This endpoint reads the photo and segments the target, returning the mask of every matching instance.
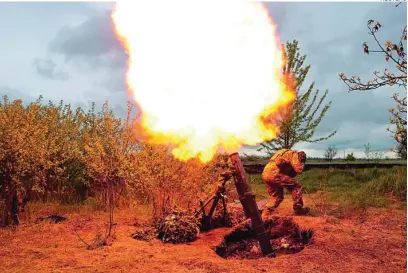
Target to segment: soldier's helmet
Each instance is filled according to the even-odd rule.
[[[306,153],[303,151],[299,151],[298,154],[300,162],[302,162],[302,163],[306,162]]]

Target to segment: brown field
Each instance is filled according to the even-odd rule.
[[[218,257],[211,248],[221,240],[227,229],[217,229],[200,235],[198,240],[190,244],[175,245],[164,244],[157,240],[148,242],[134,240],[130,236],[135,229],[134,224],[136,220],[141,220],[145,217],[139,213],[122,210],[117,212],[115,218],[117,223],[116,238],[112,245],[89,251],[86,246],[78,237],[74,231],[75,227],[82,238],[90,242],[97,233],[103,231],[107,216],[99,212],[72,210],[41,205],[33,206],[29,217],[22,216],[23,224],[17,229],[0,229],[0,272],[190,272],[332,272],[406,272],[406,207],[397,202],[387,208],[377,209],[371,208],[363,215],[356,215],[343,219],[306,216],[296,216],[295,220],[301,227],[312,228],[316,231],[315,242],[296,254],[282,254],[273,259],[267,258],[252,260],[225,259]],[[35,224],[33,219],[38,216],[45,216],[57,212],[67,217],[68,221],[57,224],[45,223]],[[284,216],[291,214],[291,200],[287,197],[276,214]],[[306,203],[311,201],[306,197]]]

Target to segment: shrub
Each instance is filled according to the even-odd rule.
[[[351,154],[347,154],[346,159],[346,161],[355,161],[356,159],[353,153],[349,153]]]

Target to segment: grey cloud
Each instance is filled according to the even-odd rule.
[[[395,145],[395,141],[391,138],[391,134],[385,130],[390,125],[388,122],[389,114],[388,110],[394,103],[390,97],[392,93],[385,89],[380,92],[331,92],[327,99],[332,101],[331,107],[316,130],[316,136],[322,137],[327,135],[334,130],[337,130],[337,134],[328,140],[313,144],[307,144],[316,149],[323,149],[330,144],[334,144],[341,148],[354,148],[358,149],[362,147],[364,143],[370,142],[382,149],[387,149]],[[338,90],[342,88],[343,83],[336,83]],[[370,133],[372,130],[375,134]]]
[[[344,38],[336,38],[334,39],[323,43],[314,41],[307,44],[306,47],[308,48],[307,61],[311,63],[315,73],[321,77],[330,75],[334,78],[338,78],[338,73],[346,70],[350,67],[355,71],[360,71],[367,67],[367,63],[363,61],[356,62],[360,56],[358,55],[363,55],[361,48],[361,42],[354,39],[348,39],[346,43]]]
[[[42,76],[51,79],[66,81],[69,79],[69,74],[59,69],[57,65],[53,60],[49,59],[44,59],[36,58],[33,60],[33,64],[35,68],[37,73]]]
[[[384,151],[394,146],[395,144],[391,137],[393,135],[386,131],[388,124],[382,124],[371,122],[367,122],[363,123],[359,122],[350,121],[342,123],[339,129],[337,134],[330,139],[319,143],[313,144],[308,144],[304,143],[298,146],[307,147],[320,150],[324,150],[329,144],[333,144],[339,149],[364,149],[364,144],[370,143],[373,149],[380,150]]]
[[[102,67],[115,68],[124,67],[126,64],[127,57],[122,48],[120,42],[116,39],[113,26],[110,19],[110,13],[106,12],[93,17],[78,26],[73,27],[69,26],[63,27],[58,33],[54,39],[50,42],[49,49],[51,53],[63,55],[68,63],[71,61],[88,64],[92,68],[98,68]]]
[[[351,25],[347,25],[347,22],[344,22],[344,26],[339,22],[333,25],[333,31],[338,31],[337,27],[342,27],[349,30],[325,42],[317,41],[312,41],[307,44],[308,51],[311,56],[310,61],[318,63],[317,70],[318,75],[332,74],[337,76],[338,73],[348,70],[352,73],[361,73],[361,71],[374,70],[379,67],[384,67],[386,64],[382,56],[374,55],[364,55],[362,47],[362,43],[366,41],[369,46],[376,47],[374,39],[368,34],[368,30],[366,25],[368,20],[372,19],[380,21],[383,26],[380,30],[377,35],[381,42],[385,43],[388,40],[398,41],[401,33],[402,28],[407,24],[406,17],[407,15],[405,3],[405,10],[403,7],[395,8],[395,5],[391,5],[387,3],[384,3],[377,8],[363,16],[362,20],[353,20]]]
[[[126,69],[124,68],[118,68],[111,71],[106,76],[103,80],[95,82],[95,86],[103,88],[109,91],[116,92],[123,92],[127,90],[126,81]]]
[[[385,67],[390,69],[391,65],[386,63],[382,56],[366,55],[362,52],[361,43],[369,40],[374,41],[367,32],[366,21],[371,18],[378,20],[384,25],[378,35],[382,41],[399,39],[400,30],[406,23],[406,9],[395,9],[392,5],[380,7],[366,16],[360,25],[355,26],[355,30],[350,30],[349,36],[339,37],[327,42],[319,50],[317,42],[312,45],[311,61],[318,64],[314,74],[325,83],[330,90],[328,99],[332,100],[332,106],[318,129],[317,133],[328,132],[333,128],[338,130],[338,135],[330,140],[343,147],[350,145],[362,146],[370,137],[364,129],[367,123],[382,129],[376,132],[376,139],[371,139],[371,142],[384,149],[395,145],[390,133],[386,131],[389,115],[388,109],[395,104],[391,98],[392,94],[399,91],[398,88],[382,88],[376,91],[347,93],[347,86],[338,79],[338,72],[344,72],[347,76],[358,75],[364,80],[368,80],[374,78],[373,71],[382,71]],[[350,127],[345,126],[351,123],[359,123],[347,134],[343,131]],[[360,139],[352,138],[356,134],[362,134]],[[313,147],[319,147],[318,143]],[[321,51],[321,55],[317,54]]]
[[[327,99],[332,101],[331,107],[322,121],[318,130],[321,132],[336,129],[344,122],[349,121],[361,122],[361,123],[374,121],[377,123],[382,124],[387,123],[389,114],[388,109],[393,106],[394,103],[391,98],[391,92],[386,92],[389,90],[382,90],[385,91],[381,93],[367,92],[354,92],[350,93],[346,92],[331,92]],[[337,89],[344,88],[343,83],[338,83],[339,87]]]
[[[110,13],[105,11],[96,15],[79,25],[74,27],[68,26],[63,27],[49,44],[49,53],[63,56],[67,64],[72,65],[80,69],[87,71],[97,71],[104,74],[103,78],[95,81],[94,86],[101,87],[108,91],[117,93],[126,91],[125,80],[125,72],[127,61],[127,56],[115,35],[113,26],[110,17]]]

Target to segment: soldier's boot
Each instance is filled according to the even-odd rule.
[[[281,202],[276,202],[272,205],[268,205],[264,207],[266,208],[264,208],[262,213],[262,217],[268,217],[275,213],[276,212],[278,207],[280,203]]]
[[[304,215],[308,215],[310,212],[310,208],[306,207],[302,208],[304,207],[298,207],[300,208],[295,208],[294,210],[294,214],[299,216]]]

